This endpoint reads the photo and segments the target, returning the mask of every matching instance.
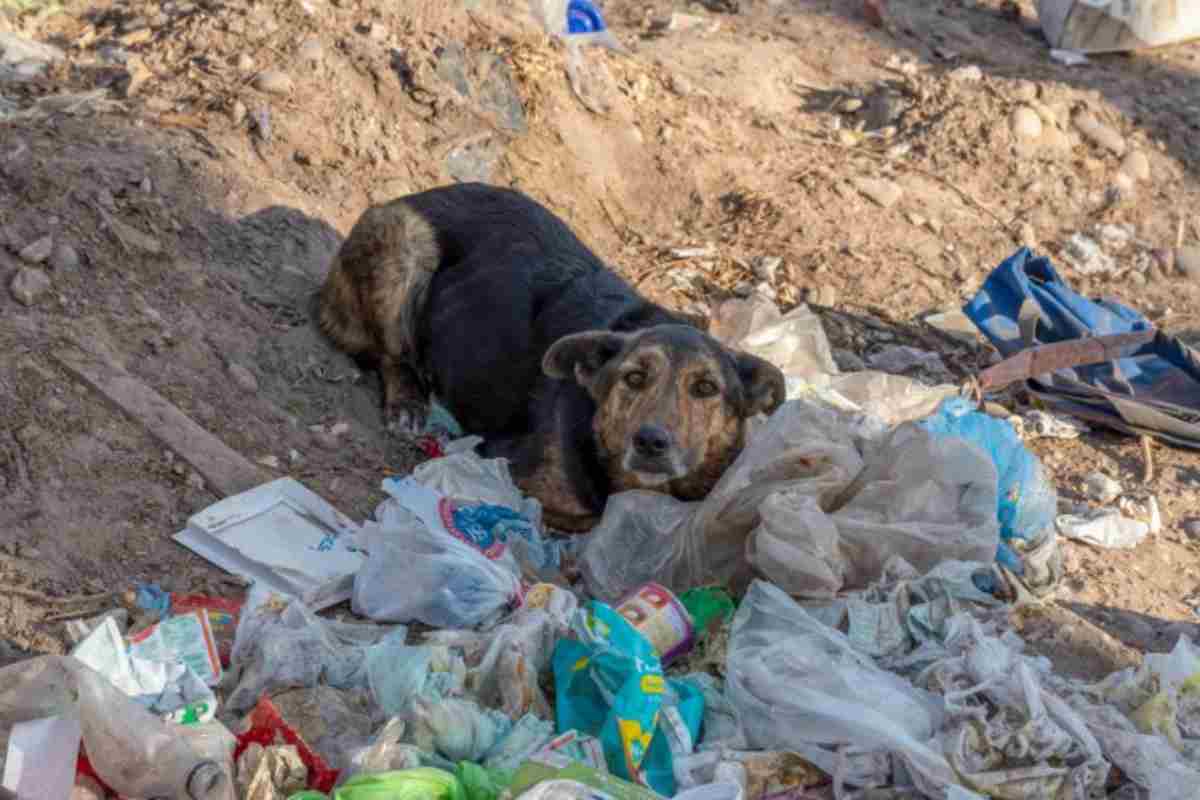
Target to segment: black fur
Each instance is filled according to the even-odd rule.
[[[536,469],[548,437],[557,437],[566,471],[580,501],[599,513],[608,494],[607,476],[597,460],[592,428],[595,405],[587,391],[575,382],[548,378],[542,371],[542,358],[553,343],[569,334],[592,330],[632,331],[663,324],[690,325],[690,321],[646,300],[588,249],[559,218],[520,192],[479,184],[457,184],[410,196],[405,202],[436,230],[441,256],[417,330],[422,370],[433,391],[466,430],[486,438],[485,455],[509,457],[517,478]]]

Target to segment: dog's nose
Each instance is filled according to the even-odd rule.
[[[671,443],[670,434],[661,427],[652,425],[644,425],[638,429],[633,438],[634,447],[641,455],[655,457],[663,455],[668,449]]]

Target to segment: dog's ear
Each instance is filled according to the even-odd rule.
[[[743,384],[745,401],[742,415],[748,418],[760,413],[770,415],[784,402],[786,395],[786,387],[783,373],[778,367],[765,360],[746,353],[735,354],[737,373]]]
[[[627,335],[600,330],[596,330],[566,336],[555,342],[546,353],[542,365],[543,372],[549,377],[562,380],[574,380],[587,388],[606,363],[620,353],[628,339]]]

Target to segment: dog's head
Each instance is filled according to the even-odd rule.
[[[779,369],[760,358],[731,350],[702,332],[686,325],[662,325],[631,333],[591,331],[564,337],[551,346],[543,361],[543,371],[552,378],[576,381],[590,393],[597,407],[593,424],[599,450],[615,491],[637,488],[663,491],[685,500],[704,497],[743,447],[745,420],[760,412],[771,413],[785,400],[784,377]]]

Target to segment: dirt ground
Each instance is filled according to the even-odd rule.
[[[367,204],[454,180],[485,180],[521,188],[563,215],[596,250],[652,297],[700,314],[731,293],[769,291],[785,308],[807,301],[821,313],[844,367],[896,342],[936,350],[957,379],[989,362],[988,347],[944,336],[920,321],[932,312],[956,309],[1019,243],[1035,245],[1083,292],[1115,295],[1173,333],[1200,340],[1200,273],[1185,274],[1155,253],[1200,239],[1200,43],[1066,67],[1050,60],[1030,0],[891,0],[886,26],[872,26],[855,1],[741,0],[738,13],[713,13],[694,3],[607,1],[604,14],[629,53],[586,50],[573,92],[564,47],[547,39],[520,0],[190,0],[102,2],[46,6],[23,1],[0,15],[0,29],[61,47],[66,56],[28,80],[0,71],[0,537],[0,639],[37,651],[60,652],[62,618],[84,595],[118,591],[137,581],[157,581],[169,590],[230,591],[229,578],[169,540],[190,515],[219,498],[202,476],[63,367],[54,352],[74,347],[115,361],[268,474],[293,475],[358,519],[371,512],[384,472],[410,470],[420,451],[382,431],[376,381],[320,341],[307,321],[307,300],[341,239]],[[1185,523],[1200,516],[1200,455],[1158,446],[1153,480],[1143,482],[1141,448],[1130,438],[1095,432],[1075,441],[1035,441],[1066,500],[1082,500],[1082,476],[1098,469],[1118,480],[1133,500],[1156,496],[1165,521],[1162,534],[1125,553],[1066,543],[1068,573],[1058,599],[1129,645],[1161,651],[1194,629],[1200,590],[1200,548]],[[1117,260],[1114,272],[1087,277],[1066,258],[1067,241],[1077,232],[1092,236]],[[31,297],[8,287],[35,260],[50,281]],[[1086,109],[1110,130],[1107,144],[1081,136],[1071,114]]]

